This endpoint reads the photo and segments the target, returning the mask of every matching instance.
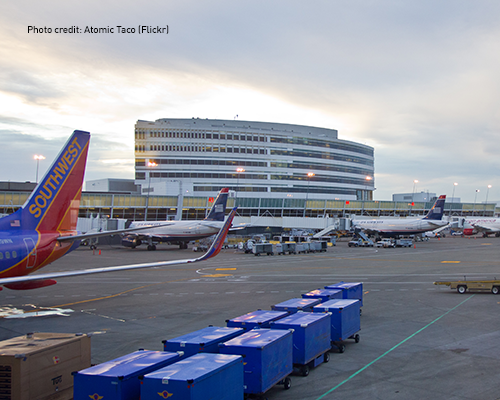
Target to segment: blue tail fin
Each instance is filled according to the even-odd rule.
[[[204,220],[211,221],[224,221],[225,217],[225,213],[227,201],[229,190],[228,188],[223,188],[219,193],[208,215]]]
[[[433,206],[429,212],[424,218],[424,219],[433,220],[441,220],[443,215],[446,196],[447,195],[441,195],[436,201]]]

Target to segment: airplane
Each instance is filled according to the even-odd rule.
[[[383,237],[394,237],[403,235],[405,236],[417,234],[429,231],[433,231],[439,228],[443,228],[449,223],[442,220],[446,195],[441,195],[435,202],[431,209],[425,217],[421,218],[382,219],[358,220],[353,220],[352,224],[354,228],[358,228],[370,234],[374,234]]]
[[[129,232],[122,237],[122,245],[126,247],[134,248],[146,242],[148,245],[147,250],[156,250],[156,243],[168,242],[172,244],[178,244],[180,249],[187,249],[188,243],[190,241],[206,238],[214,234],[220,230],[223,224],[229,190],[228,188],[223,188],[219,193],[207,217],[202,220],[180,221],[160,221],[156,222],[146,221],[138,221],[134,222],[130,225],[129,230],[136,228],[144,229],[139,233]],[[231,228],[231,230],[243,229],[246,225],[240,224]]]
[[[474,235],[481,232],[484,238],[491,234],[495,234],[496,237],[500,237],[500,218],[480,217],[464,217],[458,219],[456,228],[462,229],[464,236],[469,236]]]
[[[203,256],[193,259],[179,260],[91,269],[54,273],[37,274],[33,273],[74,250],[79,246],[81,239],[118,233],[125,230],[79,235],[76,229],[90,136],[89,132],[75,130],[43,178],[21,208],[13,213],[0,219],[0,285],[15,290],[26,290],[49,286],[56,283],[55,278],[134,269],[154,267],[203,261],[218,254],[221,248],[236,212],[236,207],[231,211],[225,223],[221,223],[219,232],[211,247]]]

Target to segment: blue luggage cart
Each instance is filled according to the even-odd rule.
[[[254,329],[228,341],[220,344],[220,354],[229,354],[242,355],[245,361],[244,368],[244,383],[245,387],[244,391],[246,395],[262,395],[272,387],[277,384],[283,384],[285,389],[289,389],[291,385],[291,381],[289,376],[293,371],[293,343],[292,332],[288,330],[262,329]]]
[[[319,298],[323,302],[333,299],[342,299],[342,291],[339,289],[319,289],[303,294],[302,293],[302,298]]]
[[[342,354],[345,350],[345,344],[342,342],[347,339],[354,339],[357,344],[360,339],[358,332],[360,331],[360,301],[356,299],[343,299],[341,300],[331,300],[318,305],[313,308],[313,313],[331,313],[331,335],[332,347],[335,345]]]
[[[110,361],[108,361],[74,373],[73,400],[103,399],[114,400],[139,400],[140,396],[140,381],[138,377],[171,364],[179,360],[181,355],[177,353],[158,351],[152,351],[140,350]]]
[[[330,358],[329,351],[331,348],[331,326],[330,313],[321,313],[299,312],[271,323],[271,329],[287,329],[293,331],[293,360],[294,366],[303,376],[307,376],[311,368],[316,367],[323,362],[328,362]]]
[[[278,319],[282,318],[288,315],[288,312],[282,311],[274,311],[258,310],[238,317],[234,318],[230,320],[226,320],[227,327],[236,327],[243,328],[247,331],[256,328],[269,328],[271,322]]]
[[[360,307],[364,306],[363,305],[363,282],[345,282],[341,281],[341,282],[331,285],[325,286],[325,289],[333,289],[342,290],[342,299],[356,299],[360,300]]]
[[[243,333],[245,329],[241,328],[219,327],[211,326],[183,335],[173,339],[162,341],[165,351],[175,352],[180,351],[185,353],[181,358],[186,358],[201,352],[206,353],[219,353],[219,343],[229,340]]]
[[[243,400],[244,396],[243,358],[238,355],[228,355],[208,353],[200,353],[143,376],[140,395],[142,399],[165,399],[169,398],[183,400],[204,400],[208,399],[227,400]]]
[[[286,311],[291,314],[299,311],[312,312],[312,308],[316,305],[321,304],[321,299],[317,298],[294,298],[281,303],[276,304],[271,306],[272,310],[277,311]]]

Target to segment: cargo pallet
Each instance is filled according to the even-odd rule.
[[[500,294],[500,280],[459,280],[457,281],[437,281],[433,283],[436,285],[443,285],[450,286],[450,289],[456,289],[459,294],[464,294],[468,291],[489,291],[493,294]]]

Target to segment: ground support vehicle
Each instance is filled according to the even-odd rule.
[[[236,355],[205,353],[200,353],[145,375],[140,379],[140,397],[132,398],[151,399],[168,398],[188,400],[202,400],[207,399],[230,400],[242,399],[244,395],[244,386],[243,357]],[[97,396],[90,396],[91,399],[110,399],[114,397],[101,397],[97,391]],[[221,382],[230,382],[230,384],[221,384]]]
[[[410,247],[413,245],[413,241],[410,239],[397,239],[395,245],[397,247]]]
[[[247,397],[254,398],[260,398],[272,387],[277,384],[283,384],[285,391],[291,387],[291,380],[289,376],[293,371],[293,340],[291,330],[271,329],[254,329],[219,345],[221,354],[244,355],[244,393]]]
[[[244,328],[230,327],[220,327],[210,326],[172,339],[162,341],[163,345],[163,350],[166,352],[182,352],[181,360],[182,359],[189,357],[198,353],[219,353],[219,343],[221,343],[231,339],[245,332]]]
[[[360,301],[352,299],[345,299],[340,300],[330,300],[314,307],[313,308],[313,313],[331,313],[331,348],[337,348],[340,353],[345,352],[345,346],[344,341],[347,339],[353,339],[357,344],[361,338],[358,333],[360,330]]]
[[[98,394],[99,398],[107,398],[119,400],[126,400],[140,397],[141,385],[138,377],[168,366],[180,360],[182,353],[162,351],[156,351],[140,350],[130,354],[90,367],[74,373],[74,400],[81,400],[94,399],[95,394]]]
[[[458,293],[464,294],[468,291],[489,291],[494,294],[500,294],[500,280],[459,280],[457,281],[437,281],[433,283],[436,285],[443,285],[450,286],[450,289],[456,289]]]
[[[253,245],[252,249],[252,253],[256,256],[260,256],[261,254],[274,255],[273,246],[271,243],[257,243]]]
[[[331,320],[329,313],[324,313],[298,312],[271,323],[271,329],[278,329],[289,330],[293,332],[293,356],[294,372],[299,373],[304,376],[308,375],[311,368],[316,367],[324,362],[328,362],[330,358],[329,353],[331,346],[330,330]]]
[[[394,242],[390,239],[381,239],[380,241],[376,242],[375,246],[377,247],[390,248],[394,248],[396,247]]]
[[[227,327],[235,327],[242,328],[246,331],[256,328],[269,328],[271,322],[276,320],[287,316],[289,312],[283,311],[275,311],[261,310],[257,310],[226,321]]]
[[[373,247],[374,245],[373,241],[369,240],[365,240],[360,238],[356,239],[354,239],[349,242],[348,245],[350,247]]]

